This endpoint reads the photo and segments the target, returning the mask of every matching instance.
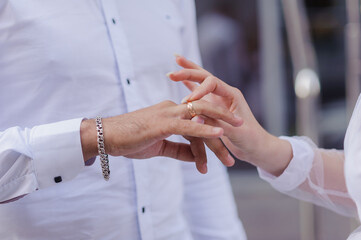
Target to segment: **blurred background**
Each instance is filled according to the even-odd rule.
[[[343,149],[343,141],[350,115],[360,92],[360,0],[259,0],[255,1],[237,0],[196,0],[198,19],[199,40],[204,67],[226,82],[241,89],[256,117],[267,130],[276,135],[307,135],[321,147]],[[321,208],[291,198],[275,191],[265,182],[259,179],[255,168],[238,160],[236,166],[229,170],[240,217],[244,224],[249,240],[336,240],[345,239],[358,223],[354,220],[343,217]]]

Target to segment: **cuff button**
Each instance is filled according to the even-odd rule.
[[[59,183],[62,182],[62,177],[60,176],[58,176],[54,178],[55,183]]]

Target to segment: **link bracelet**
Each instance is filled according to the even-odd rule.
[[[102,118],[99,116],[97,116],[96,119],[97,139],[98,148],[98,152],[100,156],[100,159],[102,171],[103,176],[106,181],[108,181],[110,176],[109,163],[108,154],[106,154],[105,149],[104,138],[102,122]]]

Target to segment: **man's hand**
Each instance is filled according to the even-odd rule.
[[[206,173],[207,171],[205,150],[202,139],[218,138],[222,136],[224,132],[222,128],[199,123],[195,121],[189,121],[192,117],[185,104],[178,105],[170,101],[165,101],[156,105],[136,111],[114,117],[103,119],[103,126],[105,142],[105,150],[110,155],[141,159],[150,158],[156,156],[164,156],[186,161],[195,161],[198,170],[202,173]],[[224,108],[215,106],[208,102],[202,100],[192,102],[197,114],[209,118],[219,119],[233,126],[240,126],[243,120],[233,115],[231,112]],[[81,137],[84,159],[87,160],[97,155],[97,138],[96,133],[95,120],[84,120],[81,126]],[[174,134],[183,136],[190,141],[190,144],[172,142],[164,139]],[[219,149],[219,151],[224,151],[224,149]]]

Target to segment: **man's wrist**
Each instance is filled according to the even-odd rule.
[[[98,155],[97,142],[96,126],[95,121],[94,119],[87,119],[82,121],[80,128],[80,133],[82,149],[84,160],[85,161],[86,161],[97,156]]]

